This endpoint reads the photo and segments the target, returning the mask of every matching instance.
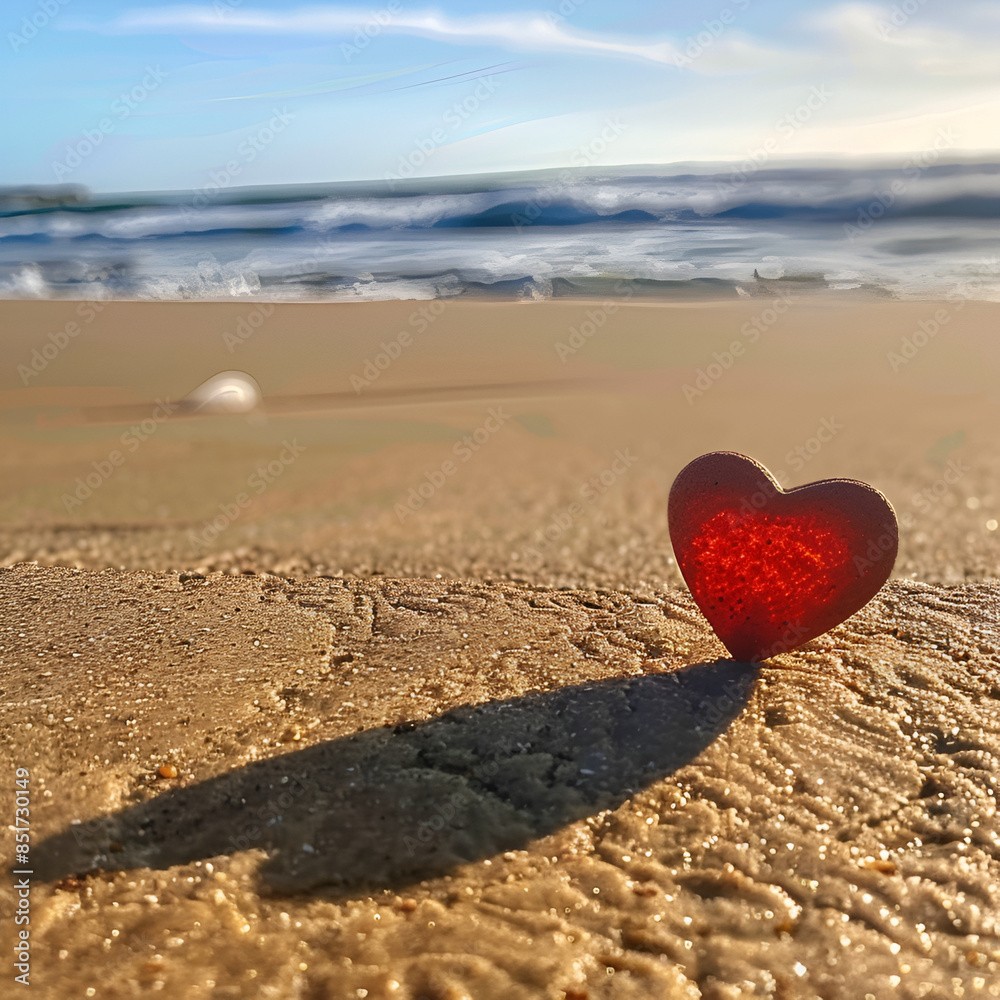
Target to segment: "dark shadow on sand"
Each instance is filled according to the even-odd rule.
[[[224,775],[160,793],[156,798],[67,829],[39,844],[33,853],[36,877],[51,879],[102,869],[161,868],[257,847],[269,853],[260,873],[263,883],[282,893],[327,886],[337,895],[396,888],[446,873],[459,864],[518,848],[575,820],[612,807],[696,758],[741,713],[758,675],[755,665],[722,660],[693,665],[679,672],[614,679],[453,710],[427,721],[370,730],[240,767]]]

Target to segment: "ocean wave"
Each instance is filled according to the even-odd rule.
[[[197,192],[138,197],[18,199],[0,194],[0,297],[232,298],[260,297],[354,300],[491,295],[522,298],[593,294],[620,279],[665,296],[754,295],[757,281],[787,280],[835,290],[881,289],[897,297],[931,297],[974,285],[973,298],[997,298],[1000,245],[1000,165],[942,166],[917,170],[732,170],[667,176],[555,172],[528,178],[457,178],[402,185],[332,185],[311,189],[222,190],[203,204]]]
[[[47,298],[52,296],[53,288],[46,282],[41,268],[35,265],[27,265],[12,270],[6,274],[0,274],[0,298]]]
[[[223,266],[215,261],[202,261],[193,272],[163,275],[159,277],[149,276],[133,282],[133,297],[147,299],[236,299],[259,296],[262,291],[262,284],[257,274],[249,270]]]
[[[92,236],[116,240],[143,240],[197,233],[374,230],[569,226],[604,222],[637,225],[732,219],[790,219],[845,222],[867,213],[880,218],[1000,218],[1000,167],[989,165],[961,170],[953,167],[867,171],[764,170],[750,174],[735,171],[671,177],[597,177],[508,185],[483,185],[481,190],[435,193],[373,191],[340,195],[332,185],[328,194],[296,199],[280,188],[252,202],[234,200],[236,192],[219,192],[215,200],[199,201],[199,194],[163,196],[159,203],[129,204],[121,198],[40,209],[0,211],[0,239],[42,237],[71,239]]]

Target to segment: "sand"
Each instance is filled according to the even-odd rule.
[[[1000,575],[1000,531],[986,528],[1000,511],[1000,448],[996,435],[999,304],[869,302],[804,296],[772,314],[774,297],[733,303],[665,304],[642,302],[444,303],[430,320],[420,314],[435,303],[281,304],[232,352],[224,339],[262,307],[248,303],[109,303],[24,387],[16,369],[70,322],[84,323],[74,302],[0,302],[6,360],[0,382],[0,564],[26,560],[93,568],[236,570],[521,579],[534,584],[613,587],[678,585],[666,528],[666,494],[685,462],[708,450],[731,449],[755,456],[789,485],[836,475],[864,479],[884,491],[905,519],[897,574],[929,582],[956,583]],[[257,377],[266,399],[263,415],[157,421],[79,424],[85,410],[121,404],[154,414],[157,400],[177,400],[214,373],[239,368]],[[448,401],[408,402],[415,390],[489,384],[523,387]],[[356,393],[351,382],[404,330],[412,340],[371,385]],[[895,372],[889,359],[941,312],[949,321]],[[735,340],[745,351],[689,402],[683,391],[728,353]],[[462,449],[462,439],[479,431],[497,406],[510,417],[473,452]],[[450,460],[456,468],[439,489],[429,481]],[[752,344],[740,330],[775,319]],[[286,441],[305,449],[289,464],[280,464]],[[227,520],[241,492],[253,502]],[[569,353],[573,332],[595,330]],[[125,460],[102,478],[115,451]],[[87,496],[85,476],[99,485]],[[618,452],[633,459],[623,471]]]
[[[166,996],[399,997],[904,997],[996,994],[1000,977],[1000,848],[997,584],[947,589],[896,582],[845,627],[759,668],[717,659],[723,652],[687,597],[394,579],[352,581],[80,571],[23,566],[0,577],[5,709],[9,761],[32,769],[35,858],[33,983],[41,995],[127,997],[158,989]]]
[[[4,772],[31,769],[33,985],[37,996],[518,998],[691,997],[853,998],[1000,996],[1000,820],[995,812],[1000,731],[995,354],[998,306],[984,303],[899,303],[802,297],[767,325],[768,296],[742,303],[448,303],[360,393],[350,381],[419,315],[417,303],[278,306],[231,352],[223,338],[257,307],[249,303],[107,304],[24,386],[16,368],[75,316],[76,303],[0,303],[8,365],[0,374],[0,636],[0,749]],[[902,523],[896,577],[866,609],[829,634],[757,668],[730,662],[681,585],[666,536],[666,490],[684,461],[713,448],[735,448],[766,462],[788,485],[836,475],[867,479],[890,496]],[[216,370],[249,370],[264,390],[263,414],[121,424],[110,414],[180,398]],[[117,449],[125,458],[77,505],[64,500]],[[940,329],[896,368],[890,357],[935,321]],[[13,817],[13,783],[4,782],[0,808]],[[16,897],[3,885],[4,935]],[[122,439],[132,425],[144,436],[133,452]],[[766,328],[753,344],[741,331],[756,320]],[[565,352],[589,320],[595,331]]]

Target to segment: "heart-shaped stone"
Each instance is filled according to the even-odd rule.
[[[680,472],[671,489],[668,508],[669,530],[678,565],[698,606],[734,659],[756,662],[798,646],[836,626],[865,605],[887,580],[895,561],[899,532],[891,504],[879,491],[862,482],[844,479],[824,480],[784,491],[761,464],[735,452],[714,452],[695,459]]]

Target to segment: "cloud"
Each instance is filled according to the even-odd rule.
[[[524,12],[466,18],[452,17],[433,10],[377,10],[324,6],[278,12],[261,9],[244,9],[217,4],[213,8],[188,5],[131,9],[101,25],[75,23],[66,26],[112,34],[133,34],[179,32],[204,33],[257,33],[314,36],[318,35],[341,36],[348,40],[360,32],[370,38],[382,33],[410,34],[460,44],[490,44],[518,50],[561,51],[639,59],[677,66],[680,52],[670,41],[647,43],[590,34],[565,26],[565,18],[555,13]]]
[[[888,9],[863,3],[848,3],[834,6],[813,17],[812,24],[845,47],[855,68],[884,76],[894,75],[933,78],[949,77],[960,78],[1000,79],[1000,62],[996,57],[997,37],[984,29],[987,25],[971,24],[954,17],[944,22],[930,20],[935,11],[919,7],[909,16],[899,4]]]
[[[699,51],[696,47],[687,67],[698,73],[717,76],[740,75],[778,70],[784,72],[797,72],[816,71],[817,53],[804,49],[784,48],[758,41],[749,35],[733,30]]]

